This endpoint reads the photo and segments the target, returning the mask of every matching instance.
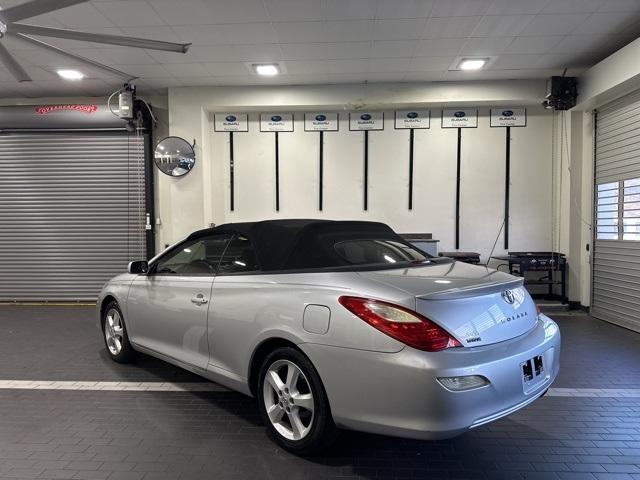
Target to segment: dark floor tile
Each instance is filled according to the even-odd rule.
[[[633,480],[631,476],[632,475],[621,473],[599,473],[595,475],[597,479],[598,480]]]
[[[77,480],[171,480],[281,478],[289,480],[344,479],[432,479],[513,480],[532,479],[555,480],[640,480],[636,465],[640,464],[640,399],[626,398],[555,397],[547,396],[511,416],[451,440],[423,442],[347,432],[332,451],[315,458],[298,458],[281,450],[267,438],[253,400],[236,393],[188,393],[20,391],[0,390],[0,477],[64,478],[65,473]],[[4,329],[13,331],[11,338],[0,336],[0,379],[136,381],[203,381],[196,376],[143,355],[135,365],[116,365],[106,357],[94,320],[94,309],[43,309],[1,308],[0,321]],[[640,383],[640,336],[586,317],[572,316],[559,319],[563,335],[562,368],[556,387],[613,388],[633,388]],[[578,374],[586,369],[593,373],[587,378]],[[628,366],[623,373],[618,370],[621,362]],[[64,324],[65,335],[60,335],[60,324]]]
[[[594,472],[592,473],[601,472],[607,472],[602,465],[595,463],[580,463],[578,464],[568,464],[568,466],[571,471],[582,472]]]
[[[558,475],[561,480],[595,480],[595,476],[591,473],[587,472],[560,472]]]
[[[640,473],[640,466],[632,464],[605,464],[603,466],[607,472],[616,473],[627,473],[631,474]]]

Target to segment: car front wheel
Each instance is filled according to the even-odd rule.
[[[113,301],[106,306],[103,312],[102,321],[102,326],[106,348],[111,358],[118,363],[127,363],[131,361],[135,358],[135,353],[129,341],[123,315],[117,302]]]
[[[309,454],[318,453],[332,443],[336,436],[337,430],[332,418],[327,397],[318,374],[312,364],[304,355],[294,348],[284,347],[273,351],[265,360],[260,371],[259,382],[258,401],[263,418],[269,432],[276,442],[286,449],[297,454]]]

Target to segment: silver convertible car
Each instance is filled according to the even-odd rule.
[[[449,438],[515,412],[543,395],[559,373],[560,333],[556,323],[538,311],[519,278],[488,268],[432,257],[410,245],[384,224],[371,222],[304,220],[276,220],[231,224],[195,232],[149,261],[131,262],[128,273],[115,277],[104,286],[97,303],[100,322],[109,355],[117,362],[131,361],[137,351],[156,356],[239,392],[256,397],[269,433],[281,446],[300,454],[310,453],[330,443],[341,428],[419,439]]]

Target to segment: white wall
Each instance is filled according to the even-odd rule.
[[[461,185],[461,250],[479,251],[486,257],[494,244],[502,223],[504,202],[505,129],[489,127],[489,106],[528,106],[528,123],[526,127],[512,129],[512,170],[510,248],[548,250],[551,246],[551,114],[539,107],[544,91],[544,83],[515,81],[356,86],[237,88],[182,88],[169,90],[170,134],[196,140],[198,159],[194,172],[181,179],[162,178],[158,185],[158,210],[162,224],[159,230],[159,246],[173,242],[190,231],[214,223],[263,219],[300,217],[380,220],[401,232],[430,232],[441,241],[441,250],[453,250],[454,244],[456,152],[457,130],[440,128],[441,106],[479,106],[479,128],[463,130]],[[432,108],[431,128],[415,132],[414,208],[410,212],[407,207],[409,131],[393,128],[393,107]],[[385,110],[385,130],[370,132],[369,210],[363,212],[363,133],[348,131],[348,112],[354,105],[366,109]],[[322,109],[340,110],[340,132],[325,132],[324,209],[318,212],[318,134],[304,131],[301,112]],[[235,158],[235,212],[229,210],[229,180],[228,133],[213,132],[212,111],[250,111],[250,132],[234,134]],[[275,212],[274,177],[274,133],[259,132],[257,111],[294,111],[295,132],[280,134],[280,212]],[[503,239],[500,235],[495,252],[503,254]]]
[[[230,211],[228,133],[211,132],[214,170],[222,173],[224,189],[212,198],[224,205],[222,215],[211,219],[216,223],[277,218],[299,218],[364,219],[386,222],[399,232],[429,232],[441,241],[441,250],[454,250],[457,129],[440,129],[440,111],[434,108],[431,129],[416,130],[414,149],[414,206],[408,211],[409,130],[394,130],[392,111],[385,111],[385,130],[369,132],[369,209],[363,210],[363,132],[348,131],[348,114],[340,114],[341,131],[324,133],[324,200],[322,213],[318,208],[318,173],[319,133],[304,131],[302,114],[294,114],[295,128],[293,133],[280,133],[280,212],[275,211],[275,133],[259,132],[258,114],[250,114],[249,133],[234,133],[235,171],[235,211]],[[505,129],[489,127],[489,109],[481,108],[478,127],[462,131],[461,182],[461,235],[460,250],[478,251],[487,257],[504,221]],[[551,144],[550,115],[542,109],[530,108],[528,127],[512,129],[511,249],[548,249],[550,244],[551,176]],[[503,239],[501,235],[496,251],[502,253]]]

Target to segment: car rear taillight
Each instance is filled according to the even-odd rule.
[[[378,330],[399,341],[416,349],[433,352],[461,346],[460,342],[454,338],[443,329],[426,318],[407,308],[382,301],[364,298],[347,296],[341,296],[338,301],[352,313],[360,318]]]

